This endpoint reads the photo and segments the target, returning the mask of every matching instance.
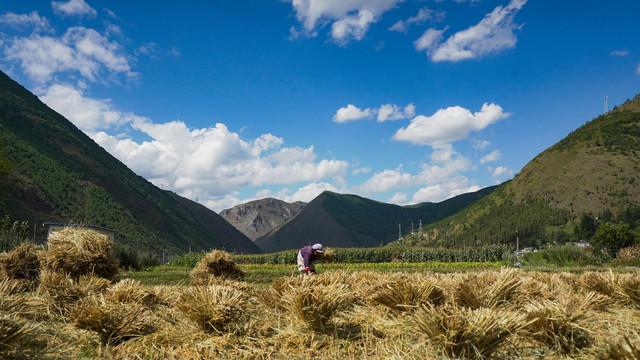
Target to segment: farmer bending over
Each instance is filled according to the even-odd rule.
[[[300,271],[304,274],[308,274],[315,273],[314,261],[318,259],[323,253],[323,245],[318,243],[311,246],[307,246],[301,249],[298,254],[297,259],[298,267]]]

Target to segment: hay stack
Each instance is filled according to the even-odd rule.
[[[443,304],[446,299],[444,291],[431,280],[424,277],[414,275],[400,278],[387,283],[380,284],[374,290],[370,300],[374,303],[383,305],[395,312],[407,312],[417,309],[419,305],[429,304],[435,306]]]
[[[41,260],[44,269],[53,272],[63,272],[74,278],[87,274],[93,274],[108,279],[112,279],[118,272],[118,267],[117,262],[112,254],[113,244],[107,236],[98,233],[81,227],[66,227],[49,238],[49,251],[46,252]]]
[[[245,313],[245,307],[247,304],[247,294],[231,286],[215,285],[209,286],[196,286],[189,289],[181,296],[180,300],[176,305],[181,311],[196,323],[204,330],[216,333],[220,333],[233,330],[234,326],[239,323]]]
[[[40,279],[40,285],[37,291],[44,302],[50,315],[66,317],[69,312],[80,300],[91,295],[100,293],[106,289],[110,284],[109,280],[99,277],[91,275],[83,275],[76,279],[59,272],[55,273],[47,271],[42,271]]]
[[[70,313],[70,318],[77,328],[97,332],[101,340],[104,344],[115,345],[136,337],[143,336],[155,332],[157,328],[158,319],[149,308],[143,305],[135,303],[111,303],[105,300],[104,296],[93,296],[86,299]]]
[[[242,280],[244,277],[244,272],[236,267],[236,265],[230,254],[221,250],[215,250],[203,256],[203,258],[190,273],[191,281],[191,285],[208,285],[218,277],[236,280]]]
[[[526,324],[522,315],[515,312],[496,309],[481,308],[477,309],[463,308],[449,305],[437,308],[427,305],[420,308],[414,315],[414,320],[419,329],[427,336],[432,344],[441,349],[448,358],[479,359],[489,358],[504,345],[511,335],[523,328]]]
[[[7,255],[0,260],[0,265],[2,269],[1,273],[2,277],[12,279],[23,280],[29,283],[35,282],[37,280],[40,273],[40,261],[38,255],[43,249],[42,247],[31,244],[23,244]]]

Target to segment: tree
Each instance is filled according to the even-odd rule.
[[[616,225],[608,222],[599,226],[593,238],[591,239],[591,243],[596,253],[599,254],[605,249],[612,257],[615,257],[620,249],[634,245],[638,240],[638,234],[632,231],[629,225],[621,222]]]
[[[589,213],[583,212],[581,216],[580,227],[580,231],[585,241],[589,239],[593,236],[596,231],[597,226],[594,217]]]

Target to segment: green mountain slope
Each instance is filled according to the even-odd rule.
[[[153,253],[182,253],[186,250],[205,250],[216,248],[248,253],[261,252],[254,243],[214,212],[198,204],[156,187],[133,172],[98,145],[70,122],[46,106],[34,95],[0,72],[0,152],[9,166],[9,172],[0,191],[0,215],[7,214],[14,219],[39,223],[43,221],[98,225],[116,229],[118,233],[116,245],[124,245]]]
[[[297,248],[318,242],[331,247],[375,247],[398,239],[398,223],[402,226],[403,233],[409,232],[412,224],[417,228],[420,221],[425,225],[455,213],[477,200],[492,192],[495,187],[489,187],[474,193],[461,195],[439,203],[424,203],[405,207],[374,201],[354,195],[344,195],[326,191],[313,200],[297,215],[275,230],[255,241],[266,253]]]
[[[555,241],[565,241],[569,238],[579,236],[574,234],[574,228],[579,225],[581,216],[587,213],[602,220],[640,206],[640,95],[621,106],[587,123],[533,159],[510,181],[502,185],[493,193],[464,211],[425,228],[425,238],[408,237],[402,241],[406,244],[455,247],[474,245],[501,244],[516,244],[516,236],[525,246]]]

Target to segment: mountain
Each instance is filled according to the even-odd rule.
[[[313,200],[298,214],[273,231],[256,240],[256,244],[266,252],[274,252],[289,249],[294,249],[315,243],[321,243],[326,246],[337,247],[375,247],[398,239],[399,223],[405,234],[413,225],[417,228],[420,222],[427,224],[441,219],[457,212],[493,191],[495,187],[488,187],[477,192],[461,195],[439,203],[425,203],[409,206],[401,206],[374,201],[355,195],[346,195],[325,191]]]
[[[556,241],[578,240],[586,236],[582,231],[584,218],[594,221],[633,221],[640,208],[640,95],[613,110],[590,121],[533,159],[510,181],[502,185],[490,195],[460,213],[425,227],[424,238],[407,237],[401,243],[432,246],[460,246],[496,244],[525,244],[534,245]]]
[[[252,240],[254,241],[283,224],[287,220],[299,213],[305,207],[306,203],[302,202],[289,203],[273,198],[267,198],[265,199],[257,200],[236,206],[230,209],[222,210],[219,214],[226,220]]]
[[[0,72],[0,173],[4,168],[5,175],[0,183],[0,216],[6,214],[16,220],[27,220],[36,224],[44,222],[58,222],[97,225],[117,229],[116,246],[125,246],[155,254],[180,254],[190,250],[224,249],[243,253],[261,253],[260,249],[249,239],[216,213],[199,204],[158,188],[136,174],[98,145],[69,121],[45,105],[34,95]],[[46,230],[39,226],[37,230],[42,239]]]

